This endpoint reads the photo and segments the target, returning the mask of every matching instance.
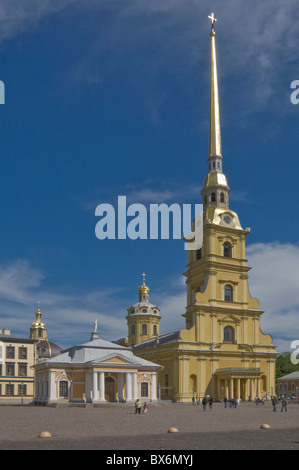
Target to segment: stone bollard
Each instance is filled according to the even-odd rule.
[[[263,429],[268,429],[271,427],[267,424],[262,424],[260,428]]]
[[[39,437],[42,438],[48,438],[52,437],[50,433],[48,431],[44,431],[40,433]]]
[[[168,433],[173,433],[178,432],[178,429],[174,427],[172,427],[168,429]]]

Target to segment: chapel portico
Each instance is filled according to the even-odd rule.
[[[215,372],[216,385],[217,391],[217,396],[223,399],[224,397],[229,398],[241,399],[246,400],[261,396],[261,392],[265,393],[264,386],[264,378],[260,369],[251,368],[246,370],[242,369],[227,368],[229,369],[220,369]]]

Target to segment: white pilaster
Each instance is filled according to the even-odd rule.
[[[156,372],[153,372],[152,375],[151,392],[151,399],[152,401],[156,401],[157,399],[157,377]]]
[[[132,389],[133,397],[132,397],[134,401],[136,401],[138,397],[137,379],[137,372],[134,372],[132,375]]]
[[[49,376],[50,374],[49,381],[50,386],[49,395],[49,403],[56,403],[57,401],[57,390],[55,378],[55,371],[51,370],[50,369]]]

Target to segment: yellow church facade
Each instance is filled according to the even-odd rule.
[[[222,169],[223,162],[221,144],[220,120],[216,53],[214,25],[216,20],[212,14],[211,47],[211,81],[208,173],[204,180],[202,189],[203,211],[197,234],[197,221],[193,222],[195,232],[193,242],[202,238],[202,242],[188,251],[188,261],[186,273],[187,301],[186,311],[183,315],[186,323],[185,329],[164,335],[159,335],[160,314],[158,308],[149,303],[148,295],[149,289],[144,283],[139,289],[139,296],[145,292],[145,300],[151,308],[128,309],[128,339],[122,343],[133,347],[134,354],[163,366],[158,375],[158,396],[162,398],[183,402],[209,395],[215,399],[232,398],[240,398],[244,400],[275,394],[275,361],[277,354],[271,335],[265,334],[260,330],[260,319],[263,312],[259,309],[259,301],[251,296],[248,283],[248,270],[246,255],[246,237],[251,232],[249,228],[242,229],[238,215],[229,206],[230,189]],[[148,335],[139,336],[137,343],[133,332],[142,331]]]

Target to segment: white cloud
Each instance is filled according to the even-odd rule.
[[[0,43],[4,40],[9,39],[29,31],[39,23],[45,17],[59,12],[68,6],[72,4],[78,3],[79,0],[42,0],[44,1],[36,0],[2,0],[0,7]]]
[[[248,246],[247,253],[249,264],[253,268],[250,272],[249,285],[252,296],[259,298],[261,309],[265,311],[261,318],[261,323],[262,331],[272,334],[280,350],[293,340],[299,339],[299,325],[298,321],[299,309],[298,287],[299,281],[299,246],[292,244],[282,244],[277,242],[275,243],[261,243]]]

